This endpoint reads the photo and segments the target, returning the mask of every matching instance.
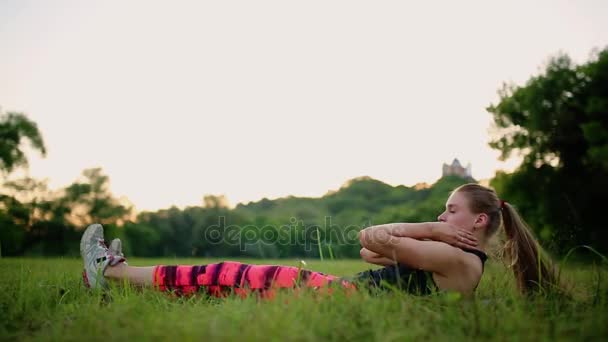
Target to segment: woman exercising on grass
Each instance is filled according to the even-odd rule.
[[[288,266],[264,265],[252,265],[236,262],[229,262],[192,266],[185,265],[140,267],[128,266],[120,249],[120,240],[114,240],[109,248],[105,246],[101,224],[93,224],[86,229],[81,241],[81,254],[84,260],[83,276],[86,286],[104,289],[107,285],[107,279],[126,280],[133,284],[153,287],[182,294],[193,293],[203,289],[212,296],[224,296],[231,292],[244,297],[253,292],[265,297],[272,296],[277,288],[311,287],[317,288],[334,284],[347,288],[396,288],[415,294],[427,294],[439,290],[453,290],[469,296],[476,289],[484,270],[484,264],[487,258],[485,251],[489,239],[503,226],[506,236],[505,255],[513,269],[519,290],[524,293],[530,293],[547,285],[556,284],[555,274],[550,262],[544,260],[541,254],[541,248],[514,208],[509,204],[500,200],[494,190],[475,184],[466,184],[455,189],[446,202],[446,209],[438,218],[438,222],[386,224],[368,227],[360,232],[361,257],[369,263],[385,266],[379,269],[362,272],[348,279]]]

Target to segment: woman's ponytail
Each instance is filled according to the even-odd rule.
[[[529,294],[559,288],[558,281],[555,269],[550,259],[543,250],[526,224],[512,205],[501,200],[500,206],[503,224],[507,239],[504,246],[504,254],[508,263],[513,270],[519,290],[525,294]]]

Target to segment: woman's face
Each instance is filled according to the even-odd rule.
[[[447,223],[466,230],[473,230],[473,227],[478,217],[478,215],[471,212],[469,208],[468,201],[465,195],[459,192],[455,192],[451,194],[446,203],[446,210],[438,216],[438,221]]]

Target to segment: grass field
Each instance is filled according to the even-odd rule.
[[[310,293],[301,293],[298,297],[282,292],[274,300],[264,301],[248,298],[209,299],[202,295],[186,298],[179,298],[150,289],[140,290],[127,286],[114,287],[107,295],[86,290],[80,279],[81,263],[79,259],[49,259],[1,258],[0,266],[0,340],[76,340],[151,339],[204,340],[366,340],[396,341],[425,339],[454,340],[608,340],[608,273],[605,267],[576,265],[567,266],[563,273],[573,287],[573,299],[539,297],[532,300],[522,298],[515,293],[511,273],[500,264],[490,262],[474,299],[462,299],[453,294],[441,294],[425,297],[417,297],[400,293],[388,293],[380,296],[358,293],[347,296],[339,291],[330,296],[316,296]],[[349,275],[369,267],[362,262],[354,260],[308,261],[306,268],[338,275]],[[203,264],[219,261],[214,259],[129,259],[130,265],[179,264]],[[238,260],[254,263],[298,265],[297,260]]]

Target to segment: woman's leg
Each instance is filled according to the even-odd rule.
[[[252,292],[256,293],[266,298],[274,296],[274,290],[278,288],[310,287],[317,288],[325,286],[335,281],[339,281],[344,287],[352,287],[352,284],[333,276],[289,266],[273,265],[254,265],[237,262],[227,261],[214,264],[191,266],[182,265],[172,266],[156,266],[153,270],[153,285],[161,290],[173,290],[179,294],[186,294],[195,292],[203,288],[212,296],[224,296],[230,293],[245,297]]]
[[[121,263],[114,266],[107,267],[104,273],[105,278],[121,281],[122,280],[126,280],[130,283],[135,285],[144,286],[153,286],[153,278],[155,266],[147,267],[141,267],[129,266],[125,263]]]
[[[273,289],[278,288],[311,287],[321,287],[339,279],[333,276],[289,266],[267,265],[250,265],[237,262],[225,262],[214,264],[191,266],[182,265],[172,266],[133,267],[127,265],[119,247],[110,249],[105,245],[102,225],[94,224],[86,229],[81,240],[81,253],[84,263],[83,276],[86,286],[106,288],[107,279],[126,280],[134,284],[144,286],[153,286],[161,290],[174,290],[179,294],[186,294],[195,292],[204,287],[210,295],[221,296],[231,292],[245,297],[250,292],[256,292],[266,296],[272,296]],[[343,286],[350,287],[349,283],[345,281],[339,281]]]
[[[203,290],[210,295],[220,297],[233,293],[244,298],[253,292],[264,298],[274,297],[274,290],[281,288],[310,287],[315,288],[323,287],[335,281],[339,281],[346,288],[355,287],[350,283],[334,276],[289,266],[269,265],[253,265],[227,261],[221,263],[202,265],[184,265],[139,267],[129,266],[124,263],[107,267],[104,274],[105,278],[117,281],[127,281],[132,284],[145,287],[153,287],[163,291],[172,291],[180,295],[187,295]]]

